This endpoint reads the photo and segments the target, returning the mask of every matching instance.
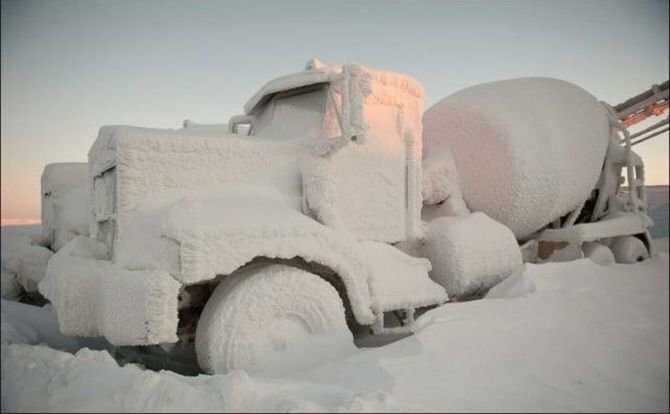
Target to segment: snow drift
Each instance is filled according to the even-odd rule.
[[[592,95],[580,88],[565,81],[547,78],[523,78],[494,82],[470,87],[445,98],[427,110],[424,115],[424,158],[452,150],[462,184],[461,190],[468,207],[474,211],[481,211],[512,229],[517,239],[522,239],[578,207],[586,199],[597,183],[606,151],[610,134],[609,120],[605,110]]]

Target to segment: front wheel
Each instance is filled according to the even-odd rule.
[[[225,278],[215,290],[206,305],[198,323],[195,340],[197,359],[202,370],[209,373],[226,373],[236,369],[243,369],[248,372],[272,376],[308,368],[350,351],[354,348],[352,336],[346,325],[344,307],[336,290],[322,278],[303,270],[284,265],[271,265],[246,269]]]

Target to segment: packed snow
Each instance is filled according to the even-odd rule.
[[[580,206],[594,188],[599,178],[610,135],[610,126],[607,112],[591,94],[568,82],[547,78],[522,78],[483,84],[468,88],[447,97],[426,110],[423,118],[424,128],[424,154],[435,156],[448,150],[453,154],[462,185],[461,190],[468,207],[474,211],[481,211],[512,229],[517,239],[522,239]]]
[[[668,411],[668,386],[668,255],[663,252],[640,264],[600,266],[587,258],[567,263],[529,264],[490,290],[485,299],[446,304],[419,317],[415,334],[380,348],[347,350],[325,364],[271,379],[237,370],[225,375],[184,376],[168,371],[155,372],[138,365],[114,361],[114,347],[103,341],[63,336],[58,330],[52,306],[39,307],[2,300],[2,411],[202,411],[265,411],[272,412],[305,411],[324,412],[423,411]],[[2,261],[18,250],[13,244],[29,239],[27,234],[40,229],[34,227],[2,228]]]

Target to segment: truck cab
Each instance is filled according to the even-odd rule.
[[[116,345],[192,344],[200,365],[208,373],[241,368],[253,371],[266,368],[278,345],[346,329],[346,325],[367,327],[375,333],[410,333],[416,309],[442,304],[449,299],[444,289],[429,278],[430,261],[407,255],[392,245],[422,237],[421,208],[421,121],[424,91],[419,83],[406,76],[350,64],[330,67],[311,60],[304,71],[267,82],[244,106],[244,114],[230,119],[227,134],[199,129],[163,130],[125,126],[103,127],[89,152],[90,214],[90,237],[77,237],[53,259],[40,290],[55,306],[61,330],[68,335],[103,336]],[[246,321],[258,329],[231,330]],[[398,315],[395,326],[387,325],[391,314]],[[351,342],[351,333],[338,337]]]

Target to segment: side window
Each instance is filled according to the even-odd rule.
[[[304,88],[281,92],[272,97],[255,120],[253,135],[261,137],[266,137],[276,139],[286,139],[308,137],[318,137],[322,135],[323,122],[326,112],[328,93],[328,88],[324,85],[317,85]]]

